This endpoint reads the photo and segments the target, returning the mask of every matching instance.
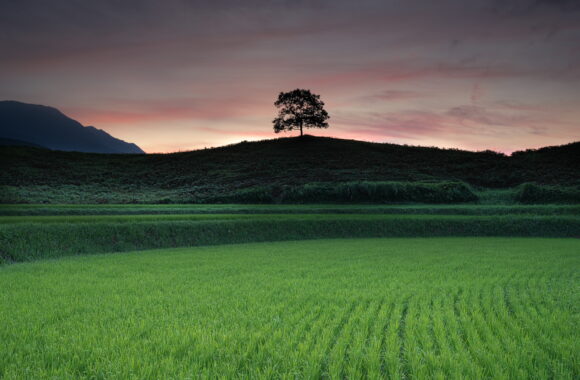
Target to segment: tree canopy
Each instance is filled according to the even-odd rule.
[[[306,89],[297,89],[287,92],[281,92],[274,104],[278,109],[278,115],[273,121],[275,134],[283,131],[300,130],[300,135],[303,136],[303,128],[328,128],[329,124],[325,121],[330,118],[327,112],[324,108],[324,102],[320,101],[320,96],[312,93]]]

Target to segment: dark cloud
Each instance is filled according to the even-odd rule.
[[[456,119],[460,123],[467,121],[483,125],[494,126],[506,126],[531,125],[538,121],[538,120],[529,113],[524,113],[520,112],[516,113],[507,113],[495,110],[491,110],[486,107],[471,105],[463,105],[450,108],[445,114]]]
[[[493,0],[490,8],[493,13],[508,16],[528,16],[536,12],[548,12],[552,11],[559,12],[574,12],[580,10],[580,2],[577,0]]]

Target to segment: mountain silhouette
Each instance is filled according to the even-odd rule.
[[[23,146],[30,147],[47,149],[46,147],[26,141],[19,140],[7,138],[4,138],[0,137],[0,146]]]
[[[22,142],[43,147],[54,150],[86,152],[97,153],[145,153],[136,145],[113,137],[106,132],[91,126],[84,126],[78,122],[68,117],[55,108],[39,105],[30,104],[14,101],[0,101],[0,140],[8,141],[17,140],[22,143],[13,145],[23,145]]]

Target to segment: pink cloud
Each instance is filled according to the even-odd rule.
[[[480,83],[478,82],[473,85],[470,98],[473,106],[477,105],[477,104],[484,96],[484,91]]]
[[[447,127],[445,122],[448,120],[445,116],[435,112],[411,110],[409,111],[391,112],[385,113],[373,112],[362,115],[357,115],[339,116],[335,118],[335,124],[354,130],[358,133],[362,133],[372,136],[415,139],[426,135],[430,135],[443,132]]]
[[[361,99],[363,102],[368,101],[395,101],[415,99],[428,96],[428,94],[422,92],[407,90],[385,90],[375,94],[363,97]]]
[[[71,107],[65,108],[66,112],[78,119],[84,124],[136,124],[146,122],[153,122],[183,120],[193,120],[197,121],[210,120],[221,120],[259,115],[265,112],[265,105],[250,99],[240,97],[236,98],[212,99],[208,98],[204,99],[193,98],[189,99],[164,99],[145,101],[118,101],[108,109],[99,108]]]

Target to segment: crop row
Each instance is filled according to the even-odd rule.
[[[115,221],[118,216],[106,217],[114,220],[107,222],[103,221],[104,217],[83,217],[92,223],[71,222],[61,219],[61,223],[38,223],[22,221],[18,223],[0,223],[0,261],[15,262],[72,255],[126,251],[144,249],[255,242],[329,238],[470,236],[524,236],[547,237],[580,237],[580,218],[573,216],[531,216],[527,215],[467,216],[408,215],[404,216],[382,215],[264,215],[245,216],[241,215],[215,215],[211,218],[198,217],[191,219],[175,220],[176,216],[157,216],[160,220],[143,221],[127,219],[123,222]]]
[[[580,205],[380,205],[374,204],[362,205],[344,204],[273,205],[211,204],[204,205],[188,204],[145,205],[131,204],[99,205],[80,205],[76,204],[66,205],[23,204],[19,205],[0,205],[0,216],[46,216],[69,215],[107,215],[182,214],[423,214],[446,215],[507,215],[511,214],[548,215],[580,215]]]

